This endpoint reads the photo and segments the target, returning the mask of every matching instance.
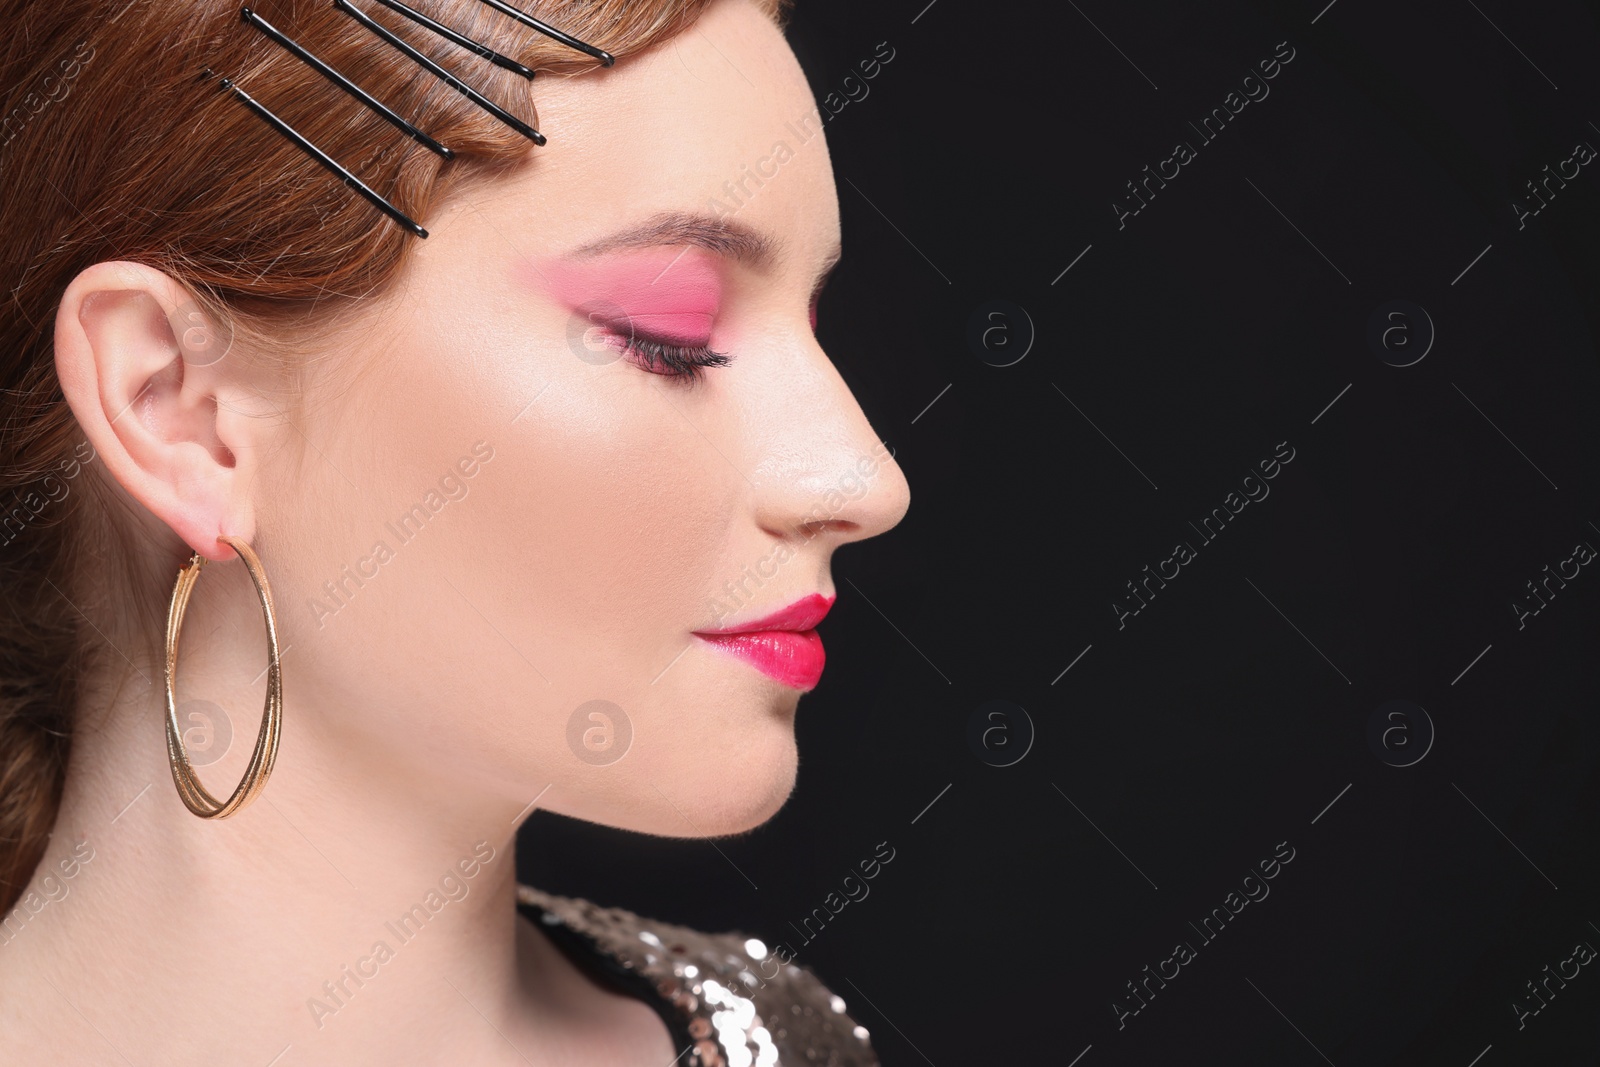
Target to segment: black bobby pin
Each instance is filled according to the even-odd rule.
[[[334,6],[355,19],[368,29],[496,118],[542,147],[546,142],[544,135],[483,96],[394,34],[351,5],[347,0],[333,0]]]
[[[443,38],[488,60],[492,63],[529,79],[534,78],[535,72],[522,64],[441,24],[398,0],[377,0],[383,5]]]
[[[225,76],[220,78],[220,88],[227,92],[402,227],[418,237],[427,238],[426,230]],[[240,20],[256,28],[413,139],[448,160],[454,158],[452,150],[432,138],[245,6],[240,9]],[[362,24],[365,28],[498,119],[538,145],[546,144],[545,136],[486,98],[345,0],[332,0],[333,6]],[[431,19],[398,0],[376,1],[425,29],[501,67],[531,79],[535,72],[522,64]],[[605,66],[611,66],[615,59],[607,52],[564,33],[499,0],[482,0],[500,12],[558,42],[598,59]],[[200,73],[203,79],[220,77],[209,66]]]
[[[609,67],[614,64],[614,57],[609,53],[597,47],[577,39],[537,19],[501,0],[480,0],[489,6],[528,27],[558,42],[599,60],[603,66]]]
[[[417,236],[424,238],[428,236],[426,230],[395,207],[268,109],[255,100],[227,78],[221,78],[220,85],[222,89],[230,92],[251,110],[337,176],[348,186],[361,195],[395,221]],[[217,76],[209,67],[202,72],[206,78]]]
[[[301,59],[348,93],[375,111],[409,136],[446,159],[453,158],[454,152],[422,131],[276,28],[248,7],[242,7],[240,11],[241,21],[254,26],[270,38]]]

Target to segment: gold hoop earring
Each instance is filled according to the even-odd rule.
[[[197,552],[179,573],[169,606],[165,643],[166,728],[167,744],[173,777],[181,799],[192,813],[203,818],[226,818],[249,804],[263,789],[274,764],[281,731],[282,715],[282,688],[275,614],[269,585],[258,557],[244,541],[225,535],[218,539],[233,548],[246,565],[257,591],[264,612],[268,645],[267,691],[261,725],[252,759],[242,779],[226,801],[217,800],[201,783],[190,762],[178,724],[175,694],[175,682],[179,636],[187,605],[206,559]]]

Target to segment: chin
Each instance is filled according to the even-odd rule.
[[[798,759],[793,720],[799,694],[788,688],[776,693],[764,686],[759,695],[746,690],[733,699],[703,703],[662,732],[636,739],[629,754],[608,767],[573,767],[571,775],[558,779],[545,804],[546,810],[615,828],[668,838],[711,838],[745,833],[769,821],[783,806],[794,789]],[[531,779],[522,786],[531,793],[540,788]]]
[[[788,700],[789,712],[770,726],[759,744],[741,746],[738,751],[708,758],[703,766],[677,778],[677,787],[665,812],[672,836],[717,837],[749,832],[770,820],[784,806],[793,790],[797,775],[798,753],[792,727],[793,699]]]
[[[643,791],[629,821],[632,829],[673,838],[702,838],[728,836],[748,832],[767,822],[783,807],[793,790],[797,776],[798,754],[792,727],[792,699],[790,714],[768,723],[758,738],[747,738],[737,746],[708,745],[688,754],[674,754],[674,768],[650,778]]]

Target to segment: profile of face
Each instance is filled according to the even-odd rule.
[[[209,559],[233,558],[214,538],[228,532],[256,545],[274,589],[287,714],[274,787],[331,795],[383,787],[449,802],[527,804],[610,825],[676,837],[735,832],[765,821],[787,798],[795,778],[794,711],[822,665],[813,624],[836,593],[829,565],[836,548],[895,526],[910,503],[906,480],[814,336],[816,296],[839,251],[839,210],[829,157],[807,83],[779,28],[745,0],[718,0],[690,30],[605,72],[538,82],[538,126],[550,139],[521,170],[466,189],[436,208],[401,284],[328,331],[306,368],[295,412],[238,359],[171,367],[157,349],[97,372],[105,471]],[[179,684],[230,709],[236,750],[202,774],[225,796],[252,741],[262,681],[247,688],[196,669]],[[206,570],[185,628],[185,663],[202,664],[213,635],[205,617],[225,598],[253,602],[242,566]],[[90,344],[136,333],[136,303],[86,302],[78,315]],[[62,372],[75,411],[87,400],[69,360]],[[247,637],[259,658],[259,612]]]

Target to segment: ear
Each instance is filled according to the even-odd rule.
[[[69,406],[108,473],[137,501],[198,553],[215,562],[234,557],[233,550],[217,540],[221,533],[253,541],[255,514],[246,488],[252,479],[253,436],[265,430],[248,412],[261,410],[260,395],[247,387],[248,369],[222,342],[218,332],[181,284],[160,271],[129,261],[99,262],[79,273],[63,294],[54,328],[56,372]]]

